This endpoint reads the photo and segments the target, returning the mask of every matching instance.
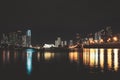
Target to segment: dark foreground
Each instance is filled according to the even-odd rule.
[[[81,72],[82,73],[74,71],[73,70],[69,71],[65,70],[66,71],[56,71],[58,70],[54,71],[48,72],[49,70],[45,72],[44,71],[42,72],[41,70],[41,73],[37,71],[28,76],[28,75],[24,73],[19,71],[15,71],[9,70],[10,72],[5,71],[7,72],[4,71],[4,70],[0,70],[2,71],[0,75],[1,75],[0,79],[3,80],[10,80],[8,79],[13,80],[119,80],[120,78],[120,73],[109,72],[105,73],[95,73]]]
[[[87,48],[82,51],[84,52],[46,52],[42,53],[38,52],[35,52],[30,49],[24,50],[25,51],[17,50],[1,50],[0,53],[0,80],[119,80],[120,78],[120,56],[119,49],[114,48],[116,49],[111,48],[107,49],[100,48],[100,49]]]

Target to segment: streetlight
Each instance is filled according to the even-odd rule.
[[[104,42],[103,39],[100,39],[100,43],[103,43]]]
[[[113,37],[113,41],[115,42],[119,40],[118,39],[115,35],[115,37]]]
[[[111,40],[111,38],[108,38],[107,42],[110,42]]]

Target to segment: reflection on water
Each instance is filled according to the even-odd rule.
[[[83,52],[83,63],[87,65],[89,65],[90,58],[89,55],[89,51],[91,50],[87,49],[84,49]]]
[[[90,48],[92,49],[84,49],[83,54],[83,62],[86,66],[87,65],[91,67],[95,67],[93,66],[97,67],[98,65],[98,49],[94,49]]]
[[[107,49],[99,48],[101,49],[97,49],[93,48],[95,49],[92,48],[88,49],[90,48],[85,48],[83,51],[83,65],[84,63],[87,67],[88,66],[92,68],[99,67],[102,69],[100,70],[104,70],[106,66],[107,70],[118,71],[119,65],[119,57],[120,59],[119,55],[118,57],[119,49],[115,48],[117,49],[113,49],[109,48]]]
[[[37,59],[39,63],[40,60],[40,52],[37,53]]]
[[[4,50],[2,54],[3,64],[10,63],[10,53],[11,52],[7,51]]]
[[[27,49],[27,63],[26,61],[27,73],[30,74],[31,74],[32,68],[32,56],[33,50],[31,49]]]
[[[96,58],[95,57],[96,63],[95,64],[97,68],[98,64],[97,66],[98,62],[98,49],[95,49],[96,56],[95,54]]]
[[[75,71],[75,69],[78,70],[83,70],[87,68],[90,70],[97,69],[98,71],[100,70],[101,72],[110,71],[119,71],[120,57],[120,50],[116,48],[85,48],[84,47],[83,52],[76,52],[78,51],[72,52],[39,52],[35,52],[31,49],[21,50],[23,51],[17,50],[1,50],[1,52],[0,56],[2,61],[1,61],[3,66],[5,66],[7,65],[7,71],[12,64],[13,66],[9,69],[14,69],[11,71],[15,71],[20,69],[23,70],[24,73],[28,75],[34,74],[36,72],[41,73],[45,71],[47,74],[47,71],[53,71],[58,72],[55,70],[64,71],[71,71],[72,73],[72,70]],[[5,68],[6,71],[6,66]],[[77,69],[80,68],[82,69]],[[77,71],[80,72],[82,71]],[[49,64],[50,62],[50,66]],[[72,63],[76,63],[74,64]],[[76,64],[77,63],[77,66]],[[17,67],[19,68],[16,68]],[[83,68],[84,67],[86,68]]]
[[[44,55],[44,59],[47,61],[52,59],[53,57],[54,59],[54,53],[49,52],[45,52]]]
[[[70,52],[69,54],[69,58],[71,62],[78,62],[79,60],[79,52]]]
[[[100,66],[103,70],[104,66],[104,49],[100,49]],[[106,53],[105,52],[105,54],[106,54]]]
[[[112,66],[112,49],[107,49],[107,59],[108,69],[111,70]]]
[[[7,51],[7,62],[10,63],[10,53],[11,52]]]
[[[3,62],[4,64],[6,60],[6,54],[4,50],[2,54]]]
[[[117,71],[118,69],[118,49],[114,49],[113,51],[114,55],[114,70]]]
[[[17,54],[15,50],[14,55],[14,59],[16,62],[17,56]]]

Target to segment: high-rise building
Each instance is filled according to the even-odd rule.
[[[61,45],[63,48],[64,44],[64,43],[65,42],[61,41]]]
[[[98,33],[98,40],[102,40],[101,39],[102,34],[100,30]]]
[[[67,46],[67,41],[64,41],[64,45]]]
[[[22,47],[31,47],[31,30],[27,30],[26,34],[23,35],[22,31],[18,30],[17,32],[11,32],[7,34],[4,34],[3,32],[3,36],[1,40],[1,44],[7,44],[9,46]]]
[[[27,30],[26,37],[26,47],[30,47],[31,45],[31,30]]]
[[[22,46],[22,31],[18,30],[17,33],[17,44],[18,46]]]
[[[59,41],[55,40],[55,47],[58,47],[58,42]]]
[[[27,46],[26,41],[26,35],[23,35],[22,38],[22,47],[26,47]]]
[[[73,40],[70,40],[69,46],[70,44],[70,46],[73,45]]]
[[[12,45],[16,45],[17,43],[17,33],[16,32],[12,32],[8,34],[9,40],[9,44]]]
[[[58,44],[59,47],[61,44],[61,38],[59,37],[57,38]]]
[[[3,38],[2,36],[1,44],[8,44],[8,39],[7,34],[6,36],[3,32]]]
[[[58,37],[56,41],[55,39],[55,47],[63,46],[61,44],[61,42],[62,42],[60,37]]]

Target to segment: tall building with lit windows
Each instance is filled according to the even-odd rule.
[[[26,35],[26,47],[30,47],[31,45],[31,30],[27,30]]]
[[[67,41],[65,41],[61,40],[61,37],[57,37],[57,40],[55,40],[55,47],[63,47],[67,46]]]
[[[26,41],[26,35],[22,35],[22,47],[26,47],[27,46]]]
[[[55,39],[55,47],[57,47],[61,46],[61,38],[59,36],[56,41]]]

